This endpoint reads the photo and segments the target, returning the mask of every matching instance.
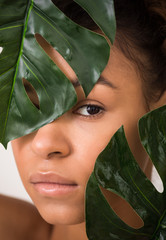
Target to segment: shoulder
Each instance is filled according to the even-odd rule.
[[[20,240],[24,239],[25,240],[30,240],[28,239],[35,240],[48,240],[51,232],[51,225],[50,225],[43,220],[34,205],[31,204],[25,201],[2,195],[0,195],[0,239],[11,240],[16,240],[14,239]]]

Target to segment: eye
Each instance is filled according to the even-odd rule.
[[[101,107],[96,105],[87,104],[89,105],[84,105],[80,107],[76,110],[75,109],[74,113],[87,117],[93,117],[97,116],[103,112],[105,110]]]

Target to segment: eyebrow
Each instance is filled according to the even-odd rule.
[[[97,84],[105,85],[113,89],[117,89],[118,87],[113,84],[112,82],[108,81],[105,77],[101,76],[100,77],[96,83]],[[75,88],[81,86],[81,85],[78,80],[78,79],[74,81],[72,81],[72,83]]]

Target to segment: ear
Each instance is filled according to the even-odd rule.
[[[166,105],[166,91],[164,91],[160,98],[156,101],[155,102],[153,101],[150,105],[150,110],[153,110],[160,107],[164,105]]]

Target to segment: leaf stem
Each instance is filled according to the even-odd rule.
[[[9,98],[9,102],[7,111],[5,121],[4,128],[1,139],[1,142],[3,142],[3,140],[7,124],[8,118],[10,107],[11,102],[14,89],[14,87],[17,75],[19,64],[19,63],[22,53],[24,41],[27,28],[29,16],[30,16],[30,13],[33,7],[33,1],[35,0],[30,0],[27,8],[28,10],[28,11],[25,17],[25,23],[24,25],[23,36],[22,40],[19,54],[17,62],[16,67],[13,83],[11,93]]]

